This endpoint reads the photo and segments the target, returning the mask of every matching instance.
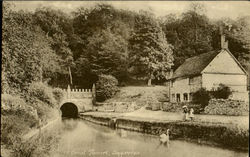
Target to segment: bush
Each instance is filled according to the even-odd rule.
[[[62,89],[58,88],[54,88],[53,91],[54,98],[55,98],[58,104],[62,101],[64,96],[65,96],[65,93]]]
[[[201,106],[201,108],[205,108],[207,106],[210,99],[210,95],[209,91],[208,91],[204,88],[202,88],[200,89],[194,93],[193,93],[192,97],[193,97],[192,99],[193,103],[198,104],[202,105]]]
[[[29,87],[28,90],[29,98],[27,99],[32,99],[36,98],[43,102],[47,103],[49,106],[54,107],[56,103],[56,101],[54,97],[52,88],[49,87],[41,82],[34,82],[36,83],[32,83]]]
[[[53,153],[54,152],[50,150],[55,150],[57,147],[56,143],[59,143],[60,131],[56,128],[52,130],[47,130],[43,132],[39,135],[37,137],[26,140],[17,139],[12,149],[13,150],[12,152],[13,156],[18,157],[44,157],[51,156]]]
[[[31,106],[37,110],[37,114],[39,118],[40,120],[41,118],[42,123],[48,122],[46,121],[52,116],[51,113],[53,110],[54,109],[47,105],[46,103],[41,101],[37,99],[36,99],[31,102],[33,103],[30,103]]]
[[[211,91],[212,98],[213,97],[217,99],[228,99],[228,98],[232,93],[230,87],[227,86],[223,84],[219,84],[219,87],[215,90]]]
[[[1,142],[8,145],[12,145],[16,142],[17,138],[28,131],[29,129],[30,128],[35,127],[38,122],[38,118],[37,111],[32,107],[26,104],[26,102],[22,99],[16,96],[9,95],[5,94],[1,95],[2,98],[1,103],[1,114],[2,112],[1,119]]]
[[[115,95],[118,90],[118,86],[117,88],[118,83],[117,79],[114,77],[110,75],[103,75],[103,74],[99,76],[99,79],[96,84],[96,100],[100,102],[105,101],[105,100],[110,98]]]
[[[23,116],[27,118],[28,119],[36,119],[38,118],[36,109],[26,104],[26,102],[24,100],[17,96],[13,96],[8,94],[2,94],[1,97],[2,97],[1,104],[1,111],[2,115],[8,115],[12,114],[18,116]]]

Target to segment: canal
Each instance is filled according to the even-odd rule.
[[[170,146],[168,147],[159,144],[159,138],[156,136],[134,132],[122,130],[121,129],[113,130],[107,127],[98,125],[79,119],[66,119],[59,122],[61,131],[60,135],[60,139],[58,144],[53,151],[52,149],[50,157],[86,157],[90,156],[95,157],[107,156],[114,157],[161,157],[165,156],[170,157],[234,157],[247,157],[249,153],[245,152],[239,152],[231,150],[215,147],[188,142],[179,140],[174,140],[170,141]]]

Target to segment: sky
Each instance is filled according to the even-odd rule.
[[[163,16],[172,13],[180,14],[186,10],[191,2],[189,1],[105,1],[101,1],[102,2],[112,4],[115,8],[122,9],[126,9],[134,11],[145,10],[149,10],[157,16]],[[250,15],[250,1],[201,1],[200,3],[204,4],[206,8],[208,17],[213,19],[217,19],[225,17],[229,17],[233,19],[237,18],[239,16],[243,16]],[[93,6],[100,1],[15,1],[17,2],[13,2],[15,5],[15,9],[18,10],[22,9],[25,10],[33,11],[37,8],[43,6],[49,6],[56,9],[60,9],[68,13],[72,11],[81,6],[88,8]]]

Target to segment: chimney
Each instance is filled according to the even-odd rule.
[[[167,79],[171,79],[173,75],[173,69],[170,69],[170,71],[168,71],[165,78]]]
[[[221,49],[228,49],[228,41],[226,41],[225,36],[223,33],[221,36]]]
[[[170,78],[172,78],[173,74],[173,69],[171,69],[170,74]]]

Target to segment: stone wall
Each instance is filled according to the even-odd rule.
[[[249,113],[249,104],[246,102],[238,100],[222,99],[212,99],[209,101],[209,105],[205,107],[205,111],[203,111],[207,114],[218,115],[233,115],[233,116],[248,115]]]
[[[95,110],[103,112],[108,112],[106,111],[115,112],[130,112],[134,111],[138,109],[142,106],[143,106],[143,104],[139,104],[135,102],[109,102],[107,103],[98,103],[96,107],[95,106]]]

